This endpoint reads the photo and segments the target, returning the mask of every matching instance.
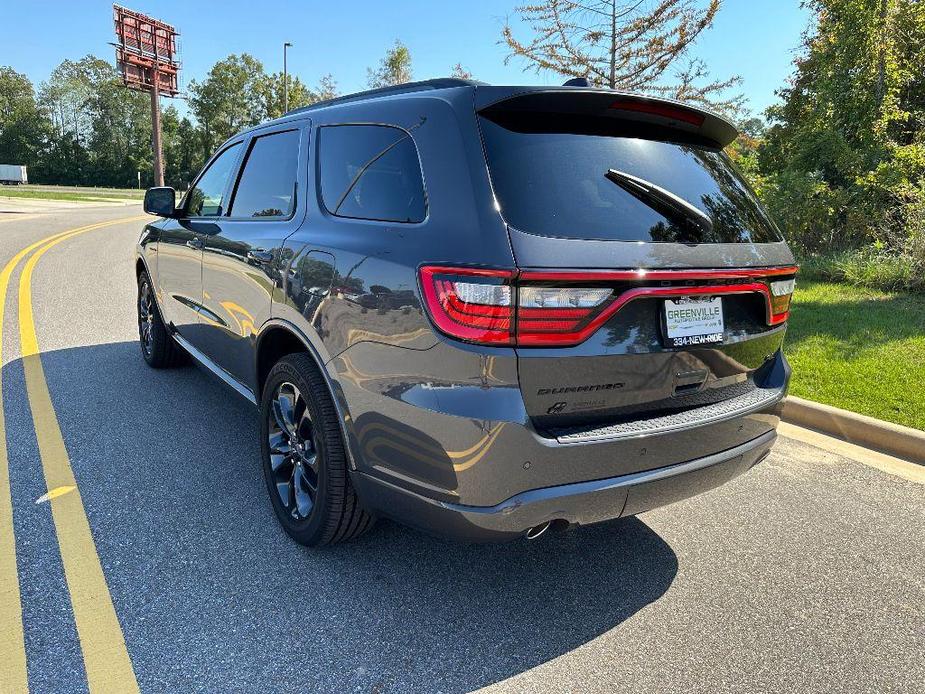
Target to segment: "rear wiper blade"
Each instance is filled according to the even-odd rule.
[[[666,217],[689,224],[693,225],[707,235],[713,230],[713,221],[707,214],[689,202],[665,189],[647,180],[613,169],[609,169],[605,176],[645,204]]]

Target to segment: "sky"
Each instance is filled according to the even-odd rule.
[[[446,76],[458,61],[478,79],[495,84],[561,84],[563,77],[523,70],[524,63],[515,58],[505,65],[506,48],[499,44],[504,20],[509,17],[519,36],[529,38],[528,27],[519,24],[513,8],[523,0],[355,0],[348,2],[257,0],[122,0],[124,5],[172,24],[180,30],[182,67],[181,86],[204,78],[212,64],[231,53],[248,52],[263,62],[267,72],[282,71],[282,43],[293,42],[288,54],[289,71],[312,87],[324,73],[333,73],[342,94],[366,88],[366,68],[375,65],[398,38],[411,50],[415,79]],[[744,79],[740,90],[749,98],[749,108],[757,114],[775,101],[775,90],[783,86],[792,69],[792,61],[810,17],[798,0],[725,0],[713,27],[701,35],[692,53],[705,61],[716,79],[738,74]],[[113,61],[112,2],[89,0],[0,0],[0,63],[26,74],[37,87],[63,59],[77,60],[89,52]]]

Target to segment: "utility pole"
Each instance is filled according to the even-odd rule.
[[[288,47],[292,47],[293,44],[289,42],[284,42],[283,48],[284,66],[283,74],[284,80],[284,94],[283,115],[288,111],[288,82],[287,59],[287,51]]]

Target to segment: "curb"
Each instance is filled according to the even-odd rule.
[[[877,450],[925,466],[925,431],[894,424],[856,413],[788,395],[783,404],[782,419],[789,423],[819,431],[854,444]]]

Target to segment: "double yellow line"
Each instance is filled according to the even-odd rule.
[[[41,361],[32,307],[32,275],[37,262],[51,248],[72,237],[100,228],[140,220],[143,216],[108,221],[65,231],[33,243],[16,254],[0,272],[0,346],[1,350],[6,297],[11,276],[21,261],[35,251],[25,264],[19,280],[19,328],[26,387],[60,551],[90,691],[135,692],[138,687],[123,635],[111,598],[52,402]],[[0,380],[0,691],[24,692],[29,689],[14,534],[7,444]],[[58,489],[69,493],[55,493]]]

